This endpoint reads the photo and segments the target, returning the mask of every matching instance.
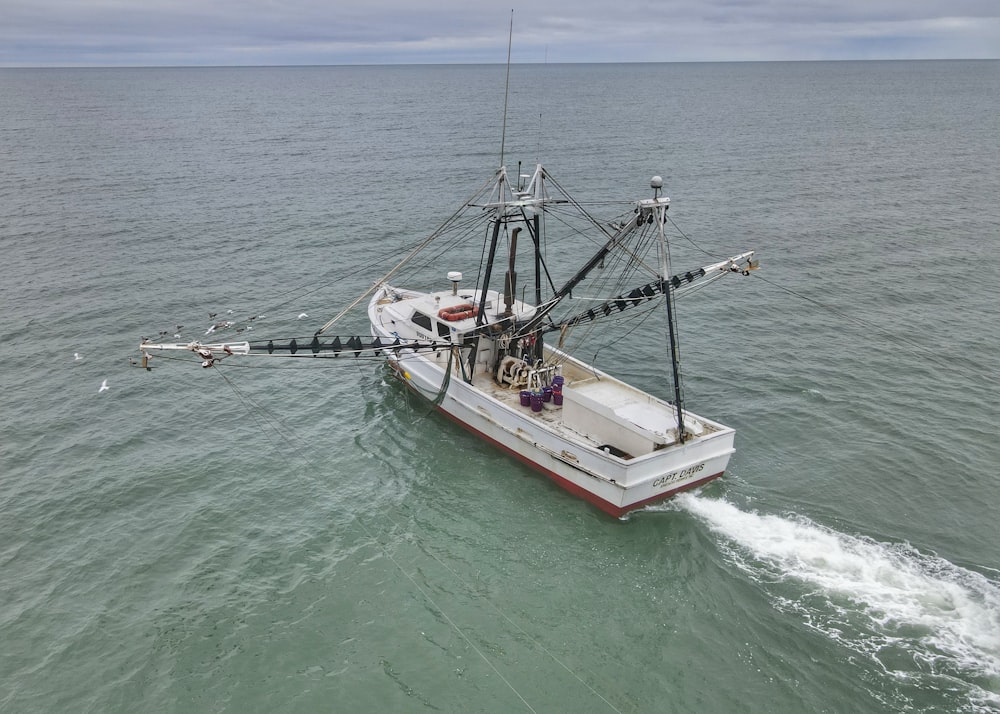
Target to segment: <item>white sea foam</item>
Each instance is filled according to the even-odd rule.
[[[925,555],[908,545],[885,543],[863,537],[840,533],[797,516],[765,515],[742,510],[727,502],[685,494],[676,499],[677,505],[704,521],[714,531],[724,537],[723,550],[736,565],[760,582],[797,584],[790,596],[787,588],[774,588],[775,605],[799,613],[811,626],[851,648],[876,660],[891,674],[905,679],[923,674],[967,681],[971,698],[989,706],[1000,704],[1000,586],[994,581],[938,557]]]

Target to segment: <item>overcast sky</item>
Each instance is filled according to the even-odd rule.
[[[740,61],[757,60],[1000,58],[1000,0],[533,0],[529,3],[504,5],[469,0],[0,0],[0,66],[377,64],[398,63],[504,63],[510,10],[514,9],[514,62]]]

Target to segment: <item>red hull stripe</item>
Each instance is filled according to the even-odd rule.
[[[667,499],[676,494],[702,485],[722,476],[724,472],[718,472],[677,488],[665,491],[639,502],[625,506],[619,506],[608,501],[540,465],[524,455],[508,447],[437,406],[441,413],[455,423],[507,453],[534,469],[546,475],[567,491],[591,503],[610,515],[619,518],[629,512],[650,504]]]

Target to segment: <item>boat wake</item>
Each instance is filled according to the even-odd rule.
[[[807,625],[872,660],[889,675],[924,689],[949,690],[968,699],[973,710],[1000,708],[1000,585],[983,576],[935,556],[924,555],[907,544],[892,544],[840,533],[800,517],[767,515],[742,510],[725,501],[684,494],[675,499],[676,505],[697,517],[723,538],[721,549],[726,557],[754,580],[767,586],[777,608],[800,615]]]

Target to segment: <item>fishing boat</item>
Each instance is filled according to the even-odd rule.
[[[452,421],[552,479],[556,484],[616,517],[722,476],[734,451],[734,429],[685,409],[681,378],[676,299],[726,275],[747,275],[758,266],[751,250],[681,273],[672,273],[667,229],[669,204],[660,176],[653,176],[647,196],[615,205],[613,216],[597,218],[538,163],[530,173],[511,174],[503,164],[443,224],[334,317],[309,336],[298,338],[140,344],[144,365],[156,350],[189,350],[208,368],[246,357],[333,359],[378,355],[385,358],[396,376]],[[652,395],[573,355],[574,349],[608,322],[630,319],[642,332],[650,363],[662,362],[664,396]],[[332,327],[367,309],[366,335],[331,336]],[[658,318],[662,331],[645,327],[648,318]]]

